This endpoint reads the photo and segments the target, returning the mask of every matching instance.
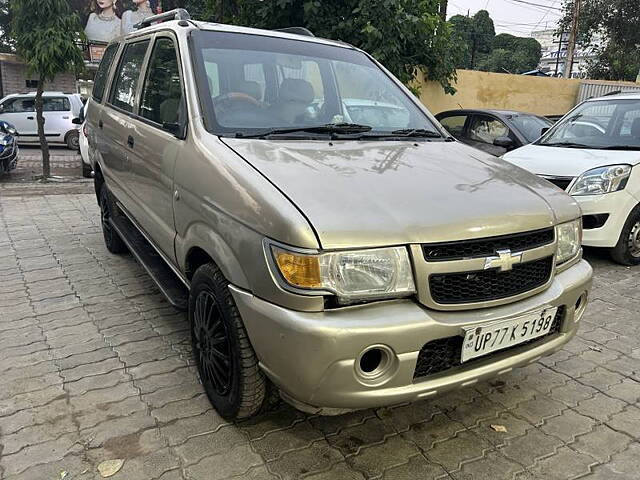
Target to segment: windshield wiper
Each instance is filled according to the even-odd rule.
[[[436,131],[432,130],[424,129],[399,129],[391,132],[391,135],[396,136],[416,137],[433,138],[440,138],[443,136]]]
[[[636,145],[611,145],[613,146],[600,147],[600,149],[605,150],[624,150],[635,151],[640,150],[640,146]]]
[[[273,135],[277,135],[301,132],[310,133],[344,134],[351,134],[362,133],[370,131],[372,128],[371,126],[352,123],[332,123],[316,126],[304,126],[285,128],[270,129],[255,133],[246,134],[242,132],[237,132],[235,135],[236,138],[259,138]]]
[[[539,145],[544,146],[556,147],[575,148],[598,149],[602,148],[601,147],[591,146],[584,144],[572,142],[555,142],[551,143],[539,143]]]

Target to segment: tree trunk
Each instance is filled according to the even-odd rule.
[[[43,114],[43,94],[44,82],[39,79],[35,100],[36,117],[37,123],[37,129],[42,153],[43,181],[51,177],[49,147],[44,132],[44,126],[45,120]]]

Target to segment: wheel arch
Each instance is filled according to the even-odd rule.
[[[181,268],[187,279],[191,280],[197,268],[206,263],[213,263],[221,272],[227,281],[239,287],[249,289],[249,282],[246,274],[232,247],[218,234],[201,223],[192,226],[188,231],[184,241],[176,240],[176,253]]]

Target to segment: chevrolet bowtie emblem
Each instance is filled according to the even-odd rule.
[[[517,253],[512,253],[510,249],[503,250],[496,250],[497,256],[493,257],[487,257],[485,260],[485,264],[484,269],[486,270],[498,268],[502,272],[512,271],[514,265],[522,263],[523,252]]]

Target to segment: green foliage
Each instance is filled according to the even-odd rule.
[[[4,0],[0,0],[0,53],[10,53],[14,51],[13,41],[10,35],[11,27],[11,14],[10,14],[8,1]]]
[[[455,37],[459,43],[463,46],[463,53],[460,57],[460,61],[456,64],[456,68],[475,69],[477,65],[478,59],[490,53],[492,49],[492,44],[495,34],[495,30],[493,22],[486,10],[479,10],[473,17],[469,17],[461,15],[456,15],[450,18],[450,23],[452,24]]]
[[[221,6],[220,0],[207,0],[198,4],[204,4],[204,19],[218,21],[221,13],[223,22],[269,29],[291,26],[305,26],[318,36],[345,41],[370,53],[402,81],[408,84],[413,80],[418,68],[422,69],[427,79],[440,82],[445,90],[450,93],[454,92],[451,82],[455,79],[455,66],[461,53],[460,45],[452,40],[452,27],[439,16],[439,0],[225,0]],[[190,9],[193,17],[198,18],[191,9],[192,0],[171,0],[173,5]]]
[[[69,4],[66,0],[11,0],[10,8],[12,16],[11,31],[11,36],[15,42],[16,50],[26,63],[29,71],[36,74],[44,81],[52,81],[57,74],[65,72],[73,72],[78,73],[83,70],[84,64],[81,52],[77,44],[82,38],[82,29],[78,16],[71,11]]]
[[[530,38],[518,37],[508,34],[501,34],[496,36],[493,42],[493,50],[478,66],[479,70],[495,72],[507,72],[515,74],[523,73],[535,69],[539,63],[541,56],[541,45],[534,39]]]
[[[634,81],[640,69],[640,51],[638,47],[640,43],[640,2],[636,0],[582,0],[578,42],[581,47],[593,49],[597,58],[588,66],[588,76],[597,79]],[[562,23],[567,30],[571,19],[571,13],[573,9],[573,0],[564,0],[564,7],[565,14]]]
[[[487,11],[481,10],[472,17],[457,15],[449,19],[453,25],[455,34],[464,47],[464,53],[456,67],[461,68],[507,73],[522,73],[536,68],[541,58],[541,45],[534,39],[514,36],[507,34],[500,34],[496,36],[493,23]]]

